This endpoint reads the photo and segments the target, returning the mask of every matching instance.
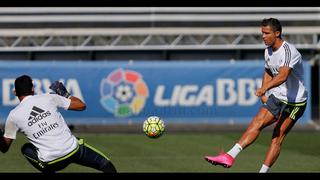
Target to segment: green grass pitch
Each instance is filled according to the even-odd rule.
[[[166,132],[163,136],[157,139],[151,139],[142,134],[105,134],[75,133],[76,136],[84,138],[86,142],[106,154],[112,161],[119,172],[127,173],[136,172],[178,172],[215,173],[238,172],[258,172],[261,166],[271,139],[271,132],[262,132],[256,142],[239,154],[232,168],[226,169],[220,166],[214,166],[210,164],[203,159],[203,155],[214,155],[218,153],[222,150],[228,151],[241,135],[241,132],[193,133],[172,133]],[[270,172],[320,172],[320,132],[293,132],[289,133],[283,144],[280,156]],[[20,152],[20,147],[27,141],[20,133],[13,143],[9,151],[5,154],[0,153],[0,172],[39,172],[30,165]],[[72,164],[60,172],[98,172],[96,170],[74,164]]]

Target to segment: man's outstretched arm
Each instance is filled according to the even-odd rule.
[[[74,96],[71,96],[71,95],[67,90],[63,84],[64,83],[58,82],[60,81],[55,81],[54,84],[53,82],[49,88],[51,89],[57,94],[66,98],[69,98],[71,101],[70,105],[68,109],[69,110],[82,111],[86,109],[86,104],[78,98]]]

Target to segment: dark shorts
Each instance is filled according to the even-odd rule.
[[[291,118],[293,120],[298,120],[303,114],[307,105],[307,101],[306,101],[299,103],[289,103],[282,101],[278,99],[273,95],[270,95],[268,98],[267,102],[263,105],[261,106],[267,109],[278,119],[281,114]]]
[[[102,153],[96,149],[89,145],[83,142],[83,139],[79,139],[77,148],[71,152],[64,156],[49,162],[44,162],[38,159],[37,149],[34,145],[30,143],[26,143],[21,149],[22,153],[33,166],[42,172],[48,173],[52,173],[66,168],[69,164],[74,163],[85,166],[90,167],[103,172],[108,172],[115,173],[116,171],[115,167],[114,167],[109,158],[108,158]]]

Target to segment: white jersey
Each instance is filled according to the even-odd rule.
[[[292,70],[287,80],[282,84],[267,91],[266,94],[268,96],[272,94],[279,99],[291,103],[297,103],[305,101],[308,93],[304,85],[304,73],[301,54],[298,51],[293,45],[288,43],[289,42],[284,41],[280,48],[274,52],[272,51],[271,47],[266,48],[265,53],[265,68],[269,69],[272,73],[274,78],[279,72],[279,67],[286,66],[292,68]]]
[[[25,134],[31,143],[37,148],[38,154],[38,158],[42,161],[47,162],[63,156],[74,150],[77,146],[77,140],[71,132],[64,119],[58,110],[59,107],[66,109],[70,106],[71,100],[56,94],[43,94],[41,95],[27,96],[10,112],[6,121],[4,138],[16,139],[16,134],[18,130]]]

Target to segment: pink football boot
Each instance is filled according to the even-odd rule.
[[[205,156],[205,158],[204,159],[210,163],[214,165],[221,165],[226,168],[230,168],[233,165],[234,159],[233,157],[226,153],[223,153],[217,156]]]

